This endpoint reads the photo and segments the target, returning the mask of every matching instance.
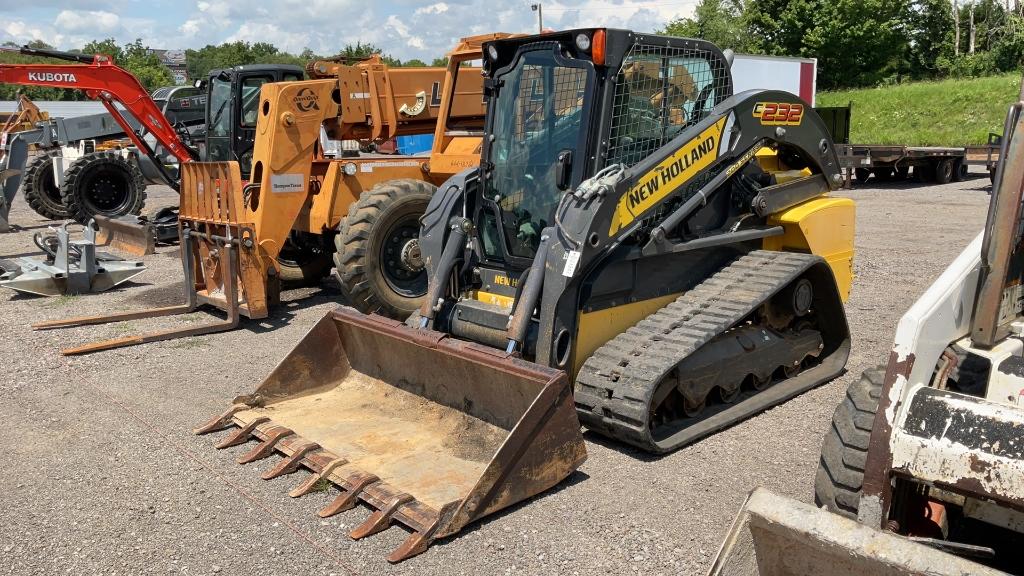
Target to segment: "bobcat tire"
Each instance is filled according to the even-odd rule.
[[[339,232],[335,239],[335,274],[348,304],[365,313],[375,312],[396,319],[404,320],[418,309],[427,289],[427,274],[421,265],[409,268],[410,253],[415,253],[411,260],[418,259],[418,245],[419,219],[424,213],[436,187],[428,182],[411,179],[399,179],[378,184],[362,194],[350,207],[347,215],[341,222]]]
[[[843,400],[834,412],[830,429],[823,440],[819,464],[815,479],[815,501],[818,506],[825,506],[829,511],[851,518],[856,518],[862,489],[866,459],[871,432],[880,397],[885,370],[885,365],[863,371],[860,379],[850,385]]]
[[[64,204],[52,170],[52,159],[61,154],[57,152],[48,152],[36,157],[29,162],[25,170],[22,181],[22,188],[25,199],[29,206],[40,215],[51,220],[62,220],[68,218],[69,214]]]
[[[115,217],[140,213],[144,206],[146,198],[146,187],[143,174],[136,164],[111,151],[102,151],[85,155],[73,162],[67,170],[61,192],[70,217],[80,223],[85,224],[96,215]]]

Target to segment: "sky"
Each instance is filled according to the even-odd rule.
[[[244,0],[182,0],[177,2],[134,0],[0,0],[0,43],[11,41],[21,44],[31,40],[42,40],[61,49],[79,48],[87,42],[112,37],[122,44],[140,37],[150,48],[169,49],[195,48],[228,41],[269,42],[283,50],[297,53],[308,47],[322,56],[336,53],[347,44],[370,42],[403,61],[416,57],[427,62],[445,53],[461,37],[492,32],[536,32],[538,14],[531,10],[531,0],[447,0],[443,1],[379,0],[281,0],[269,4]],[[626,28],[649,33],[677,17],[692,15],[696,0],[675,1],[595,0],[563,0],[542,3],[544,26],[557,29],[597,26]]]

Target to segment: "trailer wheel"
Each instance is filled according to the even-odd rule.
[[[854,172],[856,179],[859,183],[866,183],[872,174],[872,170],[865,168],[855,168]]]
[[[916,182],[925,183],[931,182],[934,178],[935,174],[935,170],[933,164],[919,164],[914,166],[913,173],[913,177]]]
[[[21,186],[26,201],[33,210],[45,218],[53,220],[60,220],[68,218],[68,212],[63,202],[60,190],[56,183],[52,167],[52,159],[61,155],[59,151],[45,153],[34,158],[30,161],[25,169]]]
[[[937,184],[947,184],[953,180],[955,170],[954,167],[953,159],[947,158],[938,161],[935,165],[934,170],[935,175],[934,179]]]
[[[871,432],[880,397],[886,366],[880,366],[864,371],[860,379],[850,385],[843,400],[835,410],[830,428],[823,440],[818,470],[815,479],[815,503],[833,512],[851,518],[856,518],[865,470],[865,464]]]
[[[365,313],[376,312],[403,321],[418,308],[427,289],[427,273],[422,267],[408,262],[418,259],[418,245],[419,221],[437,187],[427,182],[411,179],[399,179],[378,184],[360,196],[350,207],[347,217],[342,220],[335,242],[335,274],[348,304]]]
[[[126,159],[115,151],[101,151],[85,155],[73,162],[67,170],[61,192],[64,203],[68,209],[69,216],[80,223],[85,224],[96,215],[115,217],[131,214],[139,214],[144,206],[146,198],[146,185],[141,171],[135,163]]]
[[[968,166],[961,157],[954,161],[952,180],[956,182],[961,182],[967,179],[968,173]]]

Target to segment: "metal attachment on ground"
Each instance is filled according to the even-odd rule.
[[[94,217],[98,227],[97,242],[120,252],[138,256],[153,254],[157,244],[168,244],[178,242],[177,210],[173,208],[164,208],[149,216],[126,215],[114,218],[102,216]]]
[[[102,292],[129,280],[146,270],[144,264],[138,261],[127,261],[104,252],[97,252],[96,247],[94,223],[83,226],[82,239],[71,241],[68,227],[71,222],[66,222],[58,228],[50,228],[52,234],[43,235],[37,232],[34,237],[35,243],[45,254],[44,258],[19,258],[0,275],[0,286],[24,293],[46,296],[83,294],[93,292]]]
[[[185,304],[102,316],[89,316],[33,324],[34,329],[47,329],[108,323],[189,313],[205,304],[227,312],[227,319],[204,324],[112,339],[63,350],[64,355],[75,355],[157,341],[224,331],[236,328],[242,315],[252,318],[265,318],[267,314],[266,281],[261,277],[255,251],[240,240],[251,234],[252,224],[242,220],[241,183],[238,166],[226,163],[204,163],[200,169],[195,162],[182,165],[181,207],[178,228],[181,241]]]
[[[279,452],[285,458],[262,473],[264,480],[304,470],[311,473],[288,492],[293,498],[321,490],[339,491],[331,503],[317,513],[325,518],[366,504],[373,512],[349,534],[352,539],[367,537],[397,523],[413,531],[387,558],[395,563],[425,551],[434,540],[459,532],[465,525],[549,489],[571,474],[587,457],[566,373],[481,348],[432,331],[411,329],[400,322],[340,307],[320,320],[252,394],[236,398],[233,406],[194,431],[200,434],[236,428],[216,445],[223,448],[248,442],[252,447],[236,460],[240,463],[254,462]]]

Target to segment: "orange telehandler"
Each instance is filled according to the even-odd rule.
[[[250,183],[243,182],[238,162],[183,162],[181,169],[181,207],[179,220],[185,299],[183,305],[105,316],[76,318],[36,324],[37,329],[85,325],[186,313],[206,304],[228,312],[226,321],[120,338],[64,350],[64,354],[77,354],[178,337],[227,330],[237,326],[241,316],[263,319],[278,298],[282,282],[319,280],[335,264],[343,293],[356,308],[404,318],[418,308],[428,285],[418,245],[419,222],[437,185],[454,174],[478,163],[485,112],[480,69],[465,64],[481,58],[481,43],[509,35],[491,34],[463,39],[450,54],[447,68],[390,69],[377,56],[353,65],[324,61],[306,66],[311,80],[264,84],[253,112],[256,128]],[[330,158],[323,155],[321,132],[333,140],[385,140],[399,135],[435,133],[430,156],[370,156]]]

